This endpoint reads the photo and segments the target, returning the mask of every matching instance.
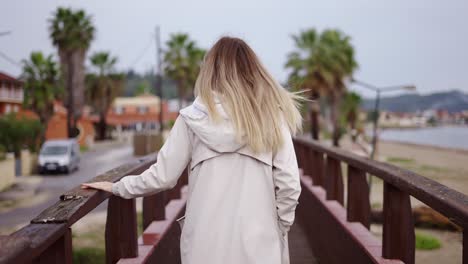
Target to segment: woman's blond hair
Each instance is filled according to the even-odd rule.
[[[299,110],[299,102],[303,97],[295,93],[291,93],[282,87],[267,71],[251,48],[242,39],[222,36],[206,54],[195,85],[195,94],[206,104],[210,117],[215,121],[220,121],[220,116],[215,107],[214,93],[218,95],[222,104],[232,121],[239,141],[247,144],[254,152],[271,151],[276,152],[283,144],[282,126],[286,125],[293,135],[302,128],[302,120]]]

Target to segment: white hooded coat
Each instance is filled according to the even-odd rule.
[[[287,239],[287,234],[294,221],[295,211],[301,190],[297,163],[290,132],[285,124],[282,129],[285,144],[275,153],[254,153],[244,144],[238,143],[233,126],[219,101],[215,100],[217,109],[223,118],[221,123],[212,123],[206,107],[198,97],[193,104],[181,110],[167,140],[158,154],[157,162],[140,175],[125,177],[113,185],[112,191],[116,195],[126,198],[132,198],[151,194],[172,188],[185,168],[189,166],[188,194],[185,219],[180,242],[182,264],[264,264],[289,264],[289,253]]]

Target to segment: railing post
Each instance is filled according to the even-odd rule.
[[[178,180],[177,185],[169,191],[169,201],[175,199],[180,199],[181,197],[181,189],[186,183],[185,184],[185,179],[187,179],[188,171],[187,167],[182,173]]]
[[[138,256],[137,231],[136,204],[135,199],[125,199],[115,196],[111,196],[109,199],[107,215],[105,235],[106,249],[106,264],[117,263],[120,258],[130,258]]]
[[[324,157],[323,153],[312,150],[311,153],[311,168],[312,166],[311,174],[313,181],[313,185],[322,186],[324,187]]]
[[[143,229],[146,229],[153,221],[160,220],[165,220],[165,207],[167,203],[167,193],[168,192],[164,191],[150,196],[143,197]]]
[[[56,241],[41,254],[34,262],[36,264],[55,264],[53,263],[60,264],[72,264],[72,236],[71,229],[67,228],[64,234]]]
[[[327,200],[337,200],[342,206],[344,203],[344,187],[343,183],[341,166],[340,161],[332,157],[328,156],[327,155],[326,164],[325,182],[326,196]]]
[[[369,191],[368,184],[366,180],[366,175],[365,171],[361,170],[350,165],[348,165],[348,186],[347,213],[347,220],[350,222],[359,222],[365,226],[368,230],[370,227],[370,209]]]
[[[415,264],[415,243],[414,222],[412,214],[410,198],[408,194],[401,191],[389,183],[385,182],[384,184],[383,227],[383,238],[382,257],[389,259],[400,259],[406,264]]]
[[[468,231],[465,226],[463,232],[463,236],[462,241],[463,239],[462,249],[463,253],[462,251],[463,264],[468,264]]]

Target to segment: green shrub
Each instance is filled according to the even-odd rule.
[[[101,248],[93,248],[83,247],[85,248],[81,248],[75,249],[73,251],[73,263],[76,264],[100,264],[105,263],[105,250]]]
[[[18,156],[22,148],[26,148],[33,152],[37,152],[40,142],[39,138],[43,129],[42,125],[38,120],[22,117],[18,117],[15,113],[11,113],[0,117],[0,145],[4,146],[7,152],[11,152],[15,153],[15,156]]]
[[[430,250],[437,249],[441,247],[441,245],[440,241],[436,238],[429,235],[416,232],[416,249],[423,250]]]

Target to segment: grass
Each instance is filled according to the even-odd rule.
[[[429,235],[418,232],[416,232],[416,249],[421,250],[432,250],[437,249],[441,247],[441,242],[436,238]]]
[[[139,237],[143,232],[143,219],[142,212],[138,212],[137,215],[137,231]]]
[[[397,157],[388,157],[387,160],[387,162],[393,163],[404,164],[411,164],[415,162],[415,160],[413,159]]]
[[[83,152],[81,153],[88,151],[89,150],[88,146],[84,146],[80,145],[80,152]]]
[[[72,233],[74,243],[73,254],[73,263],[84,264],[96,264],[105,263],[105,231],[104,233],[105,225],[99,225],[89,231],[84,233]],[[138,237],[142,234],[143,230],[142,225],[142,213],[138,211],[137,215]]]
[[[105,249],[101,248],[97,248],[86,247],[82,248],[75,248],[73,251],[73,263],[76,264],[101,264],[105,263]]]

